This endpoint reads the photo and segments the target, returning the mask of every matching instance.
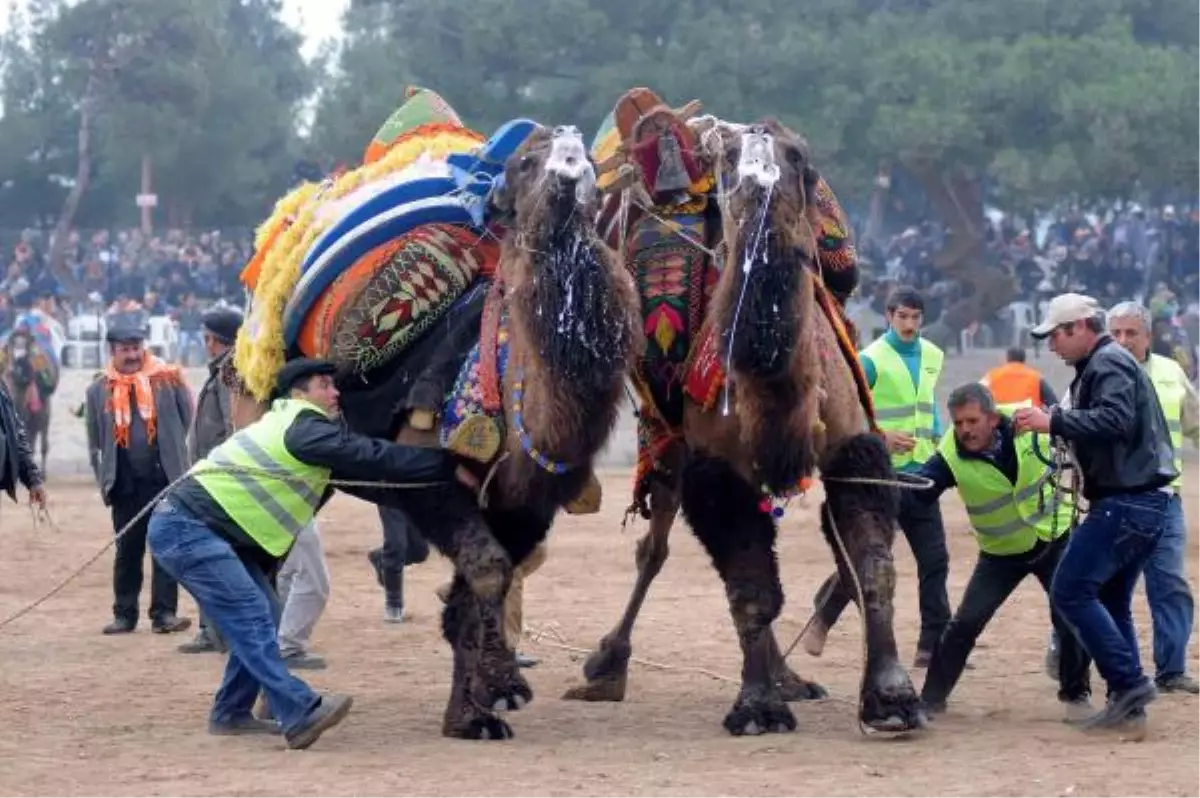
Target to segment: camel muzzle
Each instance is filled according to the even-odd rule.
[[[750,131],[742,134],[742,141],[736,170],[739,185],[751,180],[763,189],[770,189],[778,182],[781,173],[775,157],[774,148],[774,138],[770,133]]]
[[[574,185],[577,202],[585,202],[594,195],[596,179],[595,170],[590,161],[580,133],[577,128],[570,126],[556,128],[551,143],[551,149],[544,166],[547,173],[558,177],[560,182]]]

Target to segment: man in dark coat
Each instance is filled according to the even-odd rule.
[[[3,381],[0,381],[0,491],[6,492],[13,501],[17,501],[16,487],[19,482],[29,490],[30,502],[44,507],[47,498],[43,483],[44,477],[36,462],[14,403]]]

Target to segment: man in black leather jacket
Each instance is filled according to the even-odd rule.
[[[1053,579],[1052,602],[1077,633],[1109,687],[1106,709],[1078,724],[1085,728],[1115,727],[1144,722],[1144,707],[1158,696],[1154,684],[1142,672],[1131,608],[1133,589],[1168,522],[1169,485],[1177,475],[1167,423],[1149,378],[1130,354],[1105,333],[1103,311],[1094,299],[1077,294],[1063,294],[1051,301],[1044,322],[1031,330],[1035,338],[1046,338],[1052,351],[1077,370],[1069,390],[1070,408],[1057,406],[1048,413],[1039,408],[1024,408],[1013,414],[1016,430],[1049,433],[1071,445],[1083,478],[1083,495],[1089,503],[1088,515],[1075,531]]]
[[[16,488],[19,483],[29,490],[30,502],[45,507],[46,493],[43,483],[44,477],[34,458],[25,430],[14,402],[8,391],[4,381],[0,378],[0,491],[8,494],[13,501],[17,500]]]

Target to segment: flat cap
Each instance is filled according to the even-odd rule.
[[[232,345],[243,322],[243,315],[235,310],[227,308],[219,308],[206,312],[202,318],[202,327],[223,344]]]
[[[338,370],[337,366],[331,361],[321,359],[297,358],[287,362],[280,370],[276,378],[275,395],[279,397],[286,397],[295,383],[301,380],[314,375],[334,375]]]
[[[109,328],[106,334],[106,341],[110,343],[128,343],[141,342],[145,340],[146,336],[145,332],[141,329],[137,327],[126,326]]]

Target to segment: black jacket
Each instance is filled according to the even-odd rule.
[[[43,475],[34,460],[33,453],[15,405],[4,382],[0,380],[0,490],[6,492],[16,502],[16,485],[18,481],[31,491],[43,483]]]
[[[1143,492],[1167,486],[1178,474],[1173,464],[1174,454],[1166,420],[1150,379],[1131,354],[1107,335],[1102,335],[1090,355],[1075,364],[1076,376],[1070,387],[1071,409],[1055,406],[1051,413],[1050,433],[1072,444],[1083,475],[1085,497],[1092,502],[1114,494]]]
[[[400,445],[350,432],[343,424],[314,411],[302,411],[284,434],[285,447],[295,458],[305,463],[331,469],[331,480],[405,483],[416,482],[450,481],[454,479],[454,462],[443,450]],[[224,511],[199,483],[187,479],[171,496],[172,500],[185,507],[216,532],[229,540],[242,556],[249,556],[265,568],[273,566],[272,558],[237,524]],[[365,500],[380,504],[393,488],[347,487],[342,490]],[[330,499],[334,490],[330,486],[321,500],[321,507]]]

